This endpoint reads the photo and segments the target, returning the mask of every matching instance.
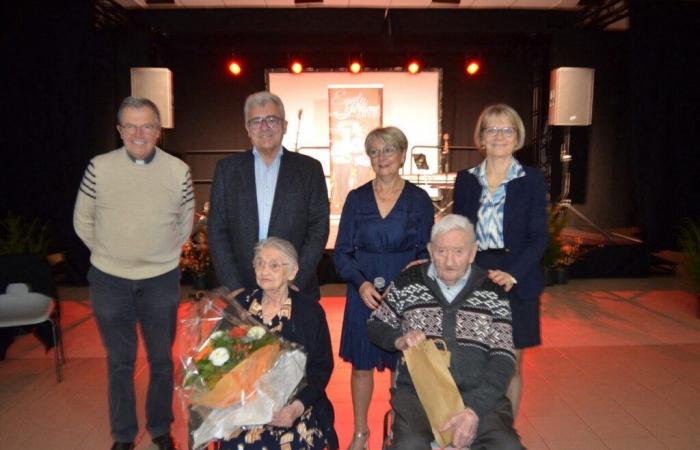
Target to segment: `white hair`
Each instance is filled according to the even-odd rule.
[[[435,241],[437,237],[450,231],[455,230],[463,230],[467,235],[469,242],[472,243],[475,241],[475,234],[474,227],[470,221],[464,216],[456,214],[448,214],[433,226],[431,232],[431,242]]]
[[[298,268],[298,253],[292,244],[287,240],[277,237],[269,237],[262,240],[257,243],[254,249],[254,256],[256,259],[263,248],[271,248],[276,250],[283,254],[289,266],[289,271],[292,271]]]

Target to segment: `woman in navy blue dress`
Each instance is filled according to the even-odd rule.
[[[366,448],[368,438],[367,413],[373,390],[373,370],[394,369],[397,354],[385,352],[369,342],[366,323],[372,311],[378,307],[382,299],[382,288],[387,285],[408,265],[429,257],[426,248],[434,218],[432,202],[424,190],[401,178],[399,171],[405,161],[408,143],[404,133],[396,127],[376,128],[365,139],[365,149],[375,173],[375,179],[349,193],[344,205],[334,252],[334,263],[339,276],[347,281],[347,295],[340,346],[340,357],[353,364],[351,383],[354,418],[354,432],[350,450]]]

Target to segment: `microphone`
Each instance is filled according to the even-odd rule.
[[[373,281],[373,286],[376,291],[381,294],[383,294],[386,287],[386,282],[384,278],[382,277],[376,277]]]

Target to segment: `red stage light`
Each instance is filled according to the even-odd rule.
[[[298,74],[302,72],[304,68],[302,63],[298,61],[294,60],[290,65],[290,71],[295,74]]]
[[[468,60],[465,66],[465,69],[468,74],[472,76],[476,74],[480,69],[480,64],[478,60]]]
[[[233,60],[231,61],[230,61],[228,65],[228,69],[232,75],[233,74],[234,76],[238,76],[240,75],[242,71],[242,67],[240,63],[237,61]]]
[[[411,74],[415,74],[421,71],[421,65],[419,62],[415,61],[411,61],[408,65],[407,67],[407,71]]]
[[[350,72],[357,74],[361,72],[362,70],[362,65],[360,62],[356,61],[352,61],[349,67]]]

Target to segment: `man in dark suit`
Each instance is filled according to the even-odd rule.
[[[318,300],[319,292],[316,268],[326,244],[329,232],[329,209],[327,189],[321,164],[313,158],[289,151],[282,147],[282,140],[287,128],[283,103],[277,95],[264,91],[249,95],[244,108],[247,131],[252,143],[253,149],[230,156],[218,162],[213,180],[208,225],[209,248],[218,278],[222,285],[235,292],[241,289],[252,289],[257,286],[253,267],[254,245],[260,240],[272,235],[292,242],[299,254],[299,270],[292,287]]]

